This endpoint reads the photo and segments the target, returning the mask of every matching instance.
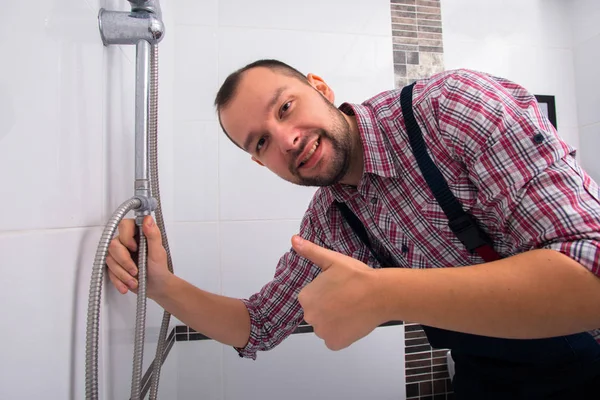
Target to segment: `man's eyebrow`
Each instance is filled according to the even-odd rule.
[[[287,86],[282,86],[277,89],[271,99],[268,103],[265,111],[269,113],[269,110],[275,106],[282,94],[287,88]],[[250,132],[244,143],[243,147],[246,152],[250,153],[248,148],[258,134],[258,133],[254,132]]]

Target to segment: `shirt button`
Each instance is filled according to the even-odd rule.
[[[533,136],[533,138],[534,142],[538,144],[542,143],[544,140],[544,135],[541,133],[539,133]]]
[[[406,254],[409,250],[408,246],[404,244],[404,246],[403,244],[401,250],[403,254]]]
[[[370,200],[372,204],[376,204],[377,202],[377,198],[371,198],[371,200]]]

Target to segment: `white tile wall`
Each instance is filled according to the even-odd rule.
[[[100,40],[97,17],[100,6],[110,10],[129,10],[125,0],[57,0],[26,7],[19,1],[4,9],[0,52],[10,55],[0,65],[0,195],[4,201],[0,213],[0,250],[3,254],[1,292],[3,304],[16,304],[5,316],[12,322],[2,333],[4,367],[1,372],[0,398],[79,398],[83,396],[85,329],[89,275],[101,229],[118,205],[133,195],[135,47],[127,46],[104,47]],[[289,248],[289,241],[314,190],[292,186],[252,163],[247,156],[227,142],[220,131],[212,104],[219,85],[227,74],[258,57],[282,58],[306,72],[320,73],[335,89],[338,104],[343,101],[359,102],[394,85],[388,0],[296,3],[288,11],[275,2],[185,1],[161,2],[167,33],[160,46],[159,153],[162,204],[177,274],[207,291],[251,294],[271,278],[279,256]],[[108,284],[103,291],[101,347],[101,398],[127,398],[130,388],[136,296],[119,294]],[[241,372],[234,366],[223,375],[220,365],[225,346],[205,341],[190,358],[179,361],[175,352],[164,366],[160,392],[170,398],[193,396],[193,386],[181,386],[188,377],[195,383],[202,382],[209,399],[225,396],[222,382]],[[148,307],[144,363],[147,367],[153,357],[162,310],[150,300]],[[396,374],[393,381],[397,395],[402,393],[403,377]],[[390,353],[388,348],[380,347],[401,366],[402,350]],[[373,362],[381,357],[362,353],[361,363]],[[305,342],[289,343],[299,357]],[[253,369],[259,374],[274,370],[274,365]],[[230,395],[240,397],[240,388],[232,385]],[[249,263],[243,252],[253,252],[255,261]],[[398,333],[393,345],[400,346],[402,334]],[[279,357],[288,357],[285,348]]]
[[[600,77],[597,73],[600,58],[597,50],[600,45],[600,25],[598,21],[600,17],[600,3],[593,0],[576,0],[570,3],[570,14],[573,32],[574,69],[579,122],[580,126],[580,141],[581,145],[580,155],[583,166],[596,181],[600,183],[600,162],[597,156],[600,140],[600,115],[598,111],[600,104]]]
[[[224,372],[224,399],[231,400],[260,399],[319,400],[340,399],[357,400],[362,399],[384,400],[405,399],[404,352],[403,340],[404,334],[404,326],[378,328],[369,335],[343,350],[336,352],[328,350],[321,339],[311,333],[292,335],[274,350],[261,353],[256,361],[241,358],[231,349],[226,349],[223,354]]]
[[[241,298],[247,298],[259,290],[265,284],[272,279],[279,259],[291,246],[291,237],[298,232],[300,225],[300,220],[279,220],[263,221],[227,222],[222,224],[220,239],[223,295]]]
[[[0,303],[4,305],[2,316],[4,321],[0,335],[0,350],[3,362],[0,375],[0,399],[22,399],[49,398],[64,399],[84,397],[85,340],[87,303],[92,263],[101,231],[97,228],[80,229],[48,230],[0,234],[1,271],[3,277],[0,281]],[[99,361],[101,377],[105,360],[101,351]]]
[[[530,1],[514,0],[491,0],[483,2],[476,0],[441,0],[441,7],[444,41],[484,41],[492,43],[500,40],[514,45],[570,48],[572,39],[571,26],[569,19],[565,17],[569,12],[570,2],[565,2],[561,0],[534,0]],[[445,50],[445,55],[452,53]]]
[[[600,149],[600,122],[582,127],[580,132],[581,156],[581,162],[583,167],[597,183],[600,183],[600,164],[598,161],[598,149]]]
[[[312,0],[307,0],[300,2],[289,2],[285,4],[276,0],[258,0],[250,2],[241,0],[220,0],[219,5],[219,26],[228,27],[234,26],[236,27],[301,31],[311,31],[341,33],[353,33],[365,35],[391,36],[391,31],[389,5],[389,0],[330,0],[326,1]]]
[[[469,68],[494,74],[511,80],[523,86],[534,94],[554,95],[556,99],[558,132],[571,145],[578,147],[579,124],[577,114],[571,28],[568,5],[558,0],[526,2],[515,0],[480,2],[473,0],[442,0],[442,17],[445,69]]]
[[[72,227],[97,225],[100,220],[100,206],[102,202],[102,135],[102,49],[95,40],[96,14],[82,1],[70,0],[55,5],[51,2],[42,2],[37,6],[16,3],[4,8],[0,51],[10,57],[4,57],[0,69],[0,95],[2,106],[0,128],[0,196],[3,200],[0,210],[0,231]]]
[[[600,78],[597,71],[600,64],[600,54],[598,50],[600,47],[600,33],[585,40],[583,40],[574,46],[574,66],[576,73],[576,85],[579,122],[583,126],[598,122],[600,122],[600,98],[599,94],[600,88]]]
[[[261,353],[256,361],[240,358],[233,348],[209,341],[178,342],[173,350],[177,352],[178,377],[178,400],[204,399],[211,400],[282,399],[299,400],[308,398],[317,400],[334,399],[404,399],[404,350],[401,339],[404,335],[404,326],[396,326],[377,329],[371,334],[346,349],[336,352],[328,350],[320,339],[312,333],[294,334],[287,339],[275,350]]]
[[[577,44],[596,35],[600,34],[600,25],[598,22],[600,19],[600,2],[593,0],[573,0],[568,2],[571,13],[571,23],[573,34],[573,40],[574,44]]]

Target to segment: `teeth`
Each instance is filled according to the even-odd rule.
[[[316,141],[311,150],[309,152],[305,158],[305,159],[302,160],[301,164],[303,164],[313,155],[317,148],[319,144],[319,141]]]

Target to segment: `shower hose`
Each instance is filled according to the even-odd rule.
[[[148,205],[148,200],[136,196],[122,203],[113,214],[104,228],[96,253],[92,270],[88,304],[86,340],[86,368],[85,372],[86,392],[86,400],[98,400],[98,351],[101,293],[106,260],[109,246],[119,224],[127,213]],[[151,45],[148,136],[148,152],[150,187],[150,195],[155,201],[155,219],[161,233],[162,242],[166,252],[169,272],[173,272],[172,261],[162,211],[159,186],[157,136],[158,98],[158,45]],[[133,366],[131,388],[131,400],[142,400],[142,386],[143,352],[145,333],[146,301],[147,259],[147,242],[140,225],[139,227],[138,266],[138,288],[134,340]],[[162,364],[170,318],[170,314],[166,310],[163,316],[157,344],[156,355],[151,366],[153,370],[150,388],[150,400],[156,400],[158,393],[160,372]]]

